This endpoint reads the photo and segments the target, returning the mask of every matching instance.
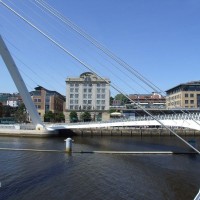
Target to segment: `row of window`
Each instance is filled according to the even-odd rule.
[[[172,106],[170,105],[174,106],[181,105],[181,101],[176,101],[168,103],[168,106]]]
[[[77,83],[70,83],[70,87],[79,87],[79,84]]]
[[[41,102],[41,99],[34,99],[34,102]]]
[[[84,94],[83,97],[85,99],[92,99],[92,94]]]
[[[193,98],[194,96],[194,94],[192,92],[191,94],[185,93],[185,96],[186,98],[189,97]]]
[[[83,105],[82,109],[85,110],[92,110],[93,109],[94,110],[105,110],[105,106],[96,106],[96,109],[95,108],[91,108],[93,107],[89,105]],[[77,105],[70,105],[70,110],[81,110],[81,107]]]
[[[194,100],[190,100],[189,102],[189,100],[185,100],[185,104],[191,103],[189,104],[194,104]]]
[[[91,105],[92,104],[92,100],[83,100],[83,104],[86,105]],[[98,105],[105,105],[105,100],[97,100],[96,103]],[[70,102],[71,106],[73,104],[79,104],[79,102],[80,101],[71,99]]]
[[[181,94],[176,95],[171,97],[168,97],[168,100],[180,99],[181,98]],[[185,95],[185,98],[190,98],[188,97],[193,98],[194,98],[194,94],[192,93],[185,93],[184,97]]]
[[[92,99],[92,94],[83,94],[83,98],[86,99]],[[98,94],[96,95],[97,99],[105,99],[105,94]],[[79,94],[70,94],[70,99],[77,98],[75,99],[79,98]]]
[[[84,88],[83,91],[85,93],[92,93],[92,88],[86,89],[88,88]]]
[[[172,103],[168,103],[168,106],[173,105],[181,105],[181,101],[175,101]],[[194,100],[185,100],[185,104],[194,104]]]
[[[79,94],[70,94],[70,98],[79,98]]]
[[[75,100],[70,100],[70,104],[79,104],[79,102],[76,98]]]
[[[79,92],[79,88],[70,88],[70,91],[71,93],[74,92],[78,93]]]
[[[181,98],[181,97],[180,93],[179,95],[171,96],[173,97],[168,97],[169,102],[170,100],[179,99]]]
[[[70,88],[70,93],[78,93],[79,92],[79,88]],[[92,93],[92,88],[84,88],[83,91],[85,93]],[[97,93],[105,93],[105,88],[97,88]]]
[[[200,91],[200,85],[187,85],[189,86],[185,86],[183,89],[183,91]]]
[[[70,83],[70,87],[79,87],[80,83]],[[104,83],[97,83],[97,85],[96,83],[97,87],[104,87],[107,85]],[[90,83],[84,83],[83,85],[87,87],[87,86],[92,87],[92,84]]]
[[[41,109],[41,105],[35,105],[37,109]]]

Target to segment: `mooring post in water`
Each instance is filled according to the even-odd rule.
[[[64,140],[66,143],[66,152],[71,153],[72,151],[72,144],[73,140],[70,138],[66,138],[68,139]]]

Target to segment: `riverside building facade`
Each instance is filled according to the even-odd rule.
[[[64,109],[64,107],[65,97],[59,93],[55,91],[48,90],[45,88],[41,86],[39,86],[35,88],[35,91],[30,92],[31,98],[32,98],[35,105],[39,114],[40,115],[42,120],[44,120],[44,114],[48,112],[49,111],[51,111],[56,114],[63,113]]]
[[[191,81],[193,82],[183,83],[178,85],[166,91],[167,95],[166,100],[166,105],[168,109],[177,108],[196,109],[200,109],[200,81]]]
[[[106,78],[102,79],[99,78],[94,74],[90,72],[85,72],[80,75],[80,77],[70,77],[66,79],[66,105],[65,116],[66,122],[70,122],[70,112],[75,111],[77,112],[79,119],[80,119],[81,114],[86,111],[90,112],[91,116],[92,116],[92,120],[96,121],[99,120],[107,120],[109,117],[109,112],[110,90],[110,80]]]
[[[136,107],[138,105],[143,108],[147,109],[151,108],[149,109],[165,109],[166,103],[166,98],[160,94],[155,92],[150,93],[152,94],[130,94],[129,97],[131,99],[136,103],[132,103],[128,105],[127,106],[127,107],[131,107],[131,105],[132,105]]]

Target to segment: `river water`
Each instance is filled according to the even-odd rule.
[[[83,153],[72,153],[72,155],[65,153],[18,151],[4,151],[0,150],[0,199],[7,200],[39,200],[50,199],[87,200],[144,200],[160,200],[164,199],[175,200],[190,200],[194,198],[200,187],[200,155],[134,155]],[[115,150],[120,151],[152,151],[156,150],[165,151],[187,151],[189,150],[184,144],[174,137],[109,137],[74,137],[73,151]],[[64,138],[30,138],[0,137],[0,148],[17,148],[63,150],[65,147]],[[200,148],[200,138],[196,138],[197,149]]]

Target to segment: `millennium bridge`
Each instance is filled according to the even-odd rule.
[[[198,113],[191,113],[187,114],[183,113],[184,114],[163,115],[153,116],[135,117],[135,119],[121,119],[109,121],[93,122],[70,123],[68,124],[55,124],[49,125],[46,127],[48,130],[63,129],[77,129],[82,128],[80,129],[89,128],[96,128],[117,127],[161,127],[165,126],[170,128],[174,127],[194,129],[195,130],[200,130],[200,114]]]

